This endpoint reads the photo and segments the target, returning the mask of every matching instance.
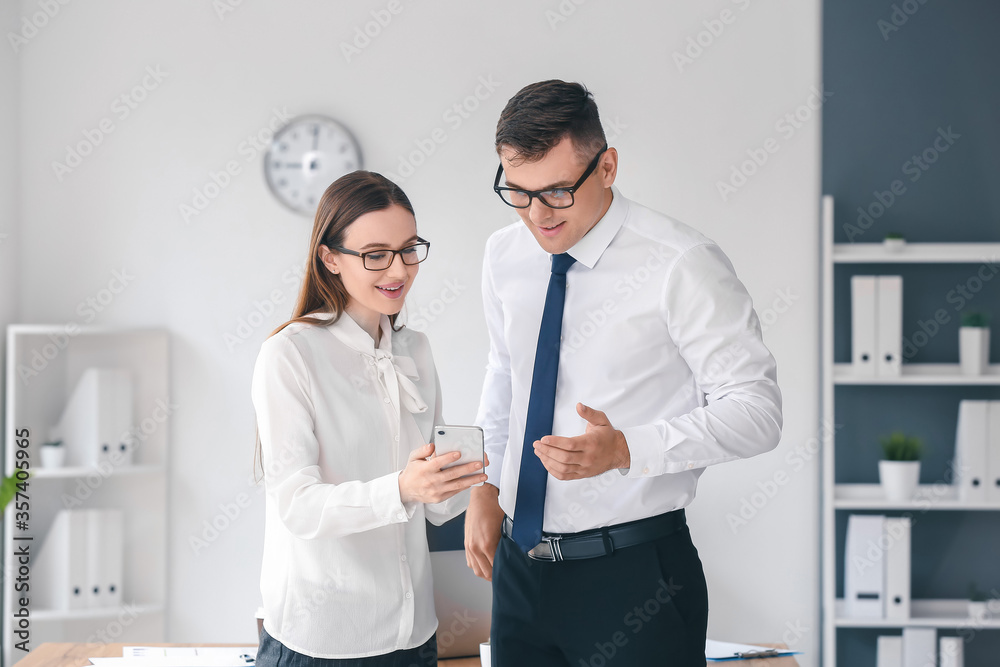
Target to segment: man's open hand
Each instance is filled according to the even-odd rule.
[[[550,474],[561,480],[581,479],[595,476],[610,470],[620,468],[629,468],[631,464],[627,443],[623,433],[612,426],[604,413],[578,402],[576,407],[579,415],[588,422],[585,433],[574,437],[564,437],[548,435],[534,442],[534,451]]]

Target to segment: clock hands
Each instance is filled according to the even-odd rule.
[[[265,158],[268,185],[278,200],[296,211],[309,214],[314,212],[321,192],[328,182],[345,173],[361,168],[362,162],[359,147],[349,131],[334,120],[313,115],[300,117],[292,120],[274,136],[269,153]]]

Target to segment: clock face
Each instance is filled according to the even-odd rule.
[[[275,134],[264,160],[264,169],[267,182],[272,192],[279,201],[294,211],[310,216],[315,214],[321,195],[331,183],[341,176],[361,168],[362,162],[360,149],[355,139],[347,129],[333,119],[317,115],[295,117]]]

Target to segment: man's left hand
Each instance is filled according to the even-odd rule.
[[[533,443],[535,453],[541,460],[547,471],[559,480],[581,479],[595,476],[613,469],[630,467],[630,456],[626,440],[623,433],[612,426],[605,413],[578,402],[576,407],[579,415],[588,422],[584,434],[573,437],[564,437],[548,435]]]

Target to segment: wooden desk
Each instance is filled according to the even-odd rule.
[[[19,667],[82,667],[89,664],[89,657],[121,657],[125,644],[121,643],[106,644],[96,643],[43,643],[34,649],[18,663]],[[736,664],[757,667],[798,667],[797,661],[791,657],[742,661],[735,663],[708,663],[709,665],[720,664]],[[249,646],[246,644],[211,643],[207,644],[155,643],[136,642],[127,645],[158,646],[197,646],[230,647]],[[476,658],[464,658],[440,661],[440,667],[481,667],[480,659]],[[781,644],[760,644],[766,646],[785,647]]]

